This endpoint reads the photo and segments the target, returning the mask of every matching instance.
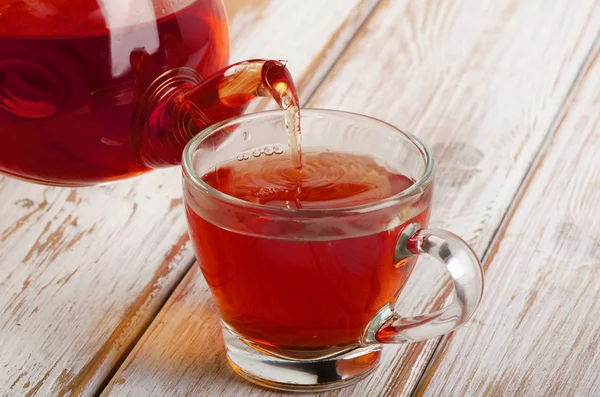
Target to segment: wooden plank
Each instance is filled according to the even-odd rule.
[[[567,0],[555,1],[552,8],[544,1],[481,2],[474,0],[448,2],[431,0],[427,1],[382,2],[375,12],[310,101],[308,106],[343,109],[375,116],[414,132],[433,148],[438,164],[437,190],[432,225],[452,230],[468,239],[480,255],[484,253],[571,87],[600,27],[593,0],[578,3],[578,7],[572,7]],[[217,324],[218,317],[200,273],[195,266],[120,369],[106,391],[106,395],[165,395],[258,396],[279,394],[251,387],[233,375],[226,363]],[[356,386],[324,395],[363,396],[407,395],[412,392],[438,342],[434,341],[384,349],[383,364],[374,375]],[[447,295],[442,286],[447,279],[439,265],[425,266],[420,262],[398,305],[407,314],[423,312]]]
[[[181,205],[180,169],[172,168],[104,187],[71,190],[38,186],[0,177],[0,369],[0,395],[64,395],[92,394],[105,383],[177,285],[193,261]],[[251,56],[287,58],[297,79],[306,81],[319,67],[324,52],[333,45],[333,53],[360,25],[357,14],[368,12],[374,1],[340,0],[327,2],[330,13],[322,14],[319,0],[303,2],[302,7],[293,1],[263,1],[250,7],[239,1],[225,2],[231,13],[233,62]],[[272,32],[281,32],[284,16],[286,33],[293,46],[282,48],[282,39]],[[305,30],[304,23],[311,20],[310,31]]]
[[[324,12],[323,3],[316,0],[297,2],[290,0],[285,1],[265,0],[228,0],[226,4],[232,27],[232,40],[238,50],[237,57],[241,59],[266,58],[286,60],[288,67],[295,79],[301,99],[309,98],[369,15],[380,0],[353,0],[345,3],[338,1],[328,3]],[[266,27],[263,20],[267,15],[271,24]],[[274,107],[270,100],[265,106]]]
[[[462,395],[494,396],[499,395],[600,396],[600,378],[597,370],[600,365],[600,267],[600,163],[597,156],[600,149],[600,49],[597,44],[594,56],[584,70],[576,91],[559,119],[548,145],[533,168],[486,260],[488,291],[474,322],[462,332],[454,336],[449,344],[444,341],[420,387],[419,394],[431,396]]]

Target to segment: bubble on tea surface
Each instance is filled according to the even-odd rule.
[[[257,149],[254,149],[252,153],[253,156],[256,157],[260,157],[261,153],[261,150]]]
[[[274,148],[273,149],[275,154],[282,154],[284,150],[279,146],[274,146]]]
[[[268,156],[272,155],[274,152],[274,148],[269,146],[264,149],[264,154]]]
[[[247,160],[251,157],[246,153],[244,153],[243,156],[243,160]]]
[[[243,154],[238,154],[236,157],[237,160],[239,161],[243,161],[244,159],[244,158]]]

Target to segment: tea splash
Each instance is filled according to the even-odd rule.
[[[219,165],[216,169],[204,175],[203,180],[218,191],[248,202],[284,208],[323,209],[340,208],[371,203],[390,197],[404,190],[414,182],[404,175],[390,171],[371,156],[337,152],[305,152],[301,169],[293,166],[294,153],[286,152],[279,146],[268,146],[254,149],[252,157],[242,155],[237,160],[249,160],[242,163],[232,162]]]

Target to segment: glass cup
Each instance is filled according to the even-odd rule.
[[[392,197],[365,205],[332,209],[290,209],[252,203],[228,196],[214,189],[202,180],[202,176],[230,160],[245,161],[257,153],[280,153],[287,145],[283,111],[261,112],[232,119],[209,127],[189,142],[182,156],[184,196],[190,236],[203,274],[216,301],[222,320],[223,337],[229,363],[238,374],[250,381],[269,388],[293,391],[315,391],[332,389],[353,384],[366,376],[378,366],[382,345],[420,341],[446,334],[468,321],[479,304],[483,289],[483,276],[479,260],[466,242],[450,232],[427,228],[433,187],[434,163],[430,152],[417,138],[377,119],[339,111],[303,109],[301,116],[303,151],[339,151],[374,156],[415,181],[410,187]],[[454,283],[454,299],[439,311],[414,317],[403,317],[394,311],[396,301],[420,254],[428,254],[444,264]]]

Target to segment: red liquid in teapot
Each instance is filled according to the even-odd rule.
[[[112,0],[102,1],[84,1],[56,0],[34,3],[35,11],[25,2],[16,2],[0,5],[0,172],[35,181],[44,181],[57,184],[91,184],[138,174],[148,170],[138,162],[130,143],[131,118],[138,100],[149,84],[164,71],[181,66],[193,68],[206,77],[227,64],[229,50],[227,24],[220,1],[205,0],[172,2],[157,0],[153,2]],[[190,4],[173,12],[173,4],[184,4]]]
[[[356,342],[375,313],[394,298],[406,280],[415,262],[414,256],[395,265],[392,258],[398,233],[410,222],[427,225],[428,208],[405,223],[377,233],[359,237],[315,241],[276,239],[247,235],[218,227],[199,216],[186,199],[186,210],[190,233],[203,274],[211,288],[224,321],[238,333],[264,346],[292,350],[320,350],[337,345],[344,345]],[[255,157],[249,155],[248,160],[225,163],[202,177],[205,182],[219,191],[246,201],[278,207],[313,209],[339,208],[371,203],[391,196],[411,186],[414,181],[405,175],[389,171],[370,157],[336,152],[304,152],[301,170],[292,167],[289,154],[276,148]],[[281,224],[267,218],[254,215],[239,220],[253,223],[251,230],[276,235]]]

